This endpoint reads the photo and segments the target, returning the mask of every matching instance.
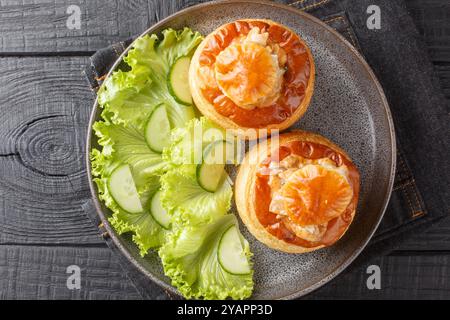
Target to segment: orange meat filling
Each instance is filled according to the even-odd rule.
[[[267,207],[268,213],[264,214],[264,210],[258,214],[266,226],[271,230],[275,227],[279,229],[276,233],[278,235],[287,234],[280,231],[285,230],[296,238],[288,237],[291,241],[298,239],[300,245],[306,245],[323,242],[338,218],[339,222],[352,211],[351,207],[355,200],[355,192],[351,176],[355,173],[355,167],[350,163],[335,162],[341,157],[328,156],[315,158],[308,158],[295,154],[285,156],[281,161],[273,161],[261,167],[259,173],[260,177],[265,177],[269,190]],[[312,150],[319,148],[310,146]],[[339,235],[335,234],[333,240]]]
[[[305,98],[307,87],[310,79],[312,65],[307,48],[300,38],[285,27],[257,21],[237,21],[226,25],[217,31],[204,47],[199,58],[198,78],[200,81],[199,85],[206,100],[213,105],[216,111],[221,115],[228,118],[240,126],[258,128],[281,123],[285,121],[295,112]]]
[[[316,225],[321,225],[326,223],[342,214],[349,204],[353,196],[353,192],[351,187],[346,178],[334,171],[326,169],[318,165],[308,165],[294,172],[288,179],[281,192],[284,199],[285,210],[292,221],[301,226]]]
[[[252,109],[256,107],[264,107],[272,104],[278,99],[282,84],[283,78],[283,71],[279,65],[278,55],[273,54],[271,46],[267,46],[267,41],[268,33],[260,34],[258,28],[252,29],[247,37],[236,41],[219,54],[216,60],[215,67],[215,75],[217,83],[222,92],[238,106],[245,109]]]

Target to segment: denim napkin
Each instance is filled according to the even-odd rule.
[[[450,186],[450,150],[448,142],[450,135],[450,125],[449,107],[443,95],[424,46],[402,0],[292,0],[283,2],[314,15],[336,30],[363,55],[377,76],[387,96],[394,120],[397,137],[397,169],[393,192],[385,215],[376,233],[364,251],[346,272],[350,272],[355,268],[369,263],[371,258],[389,253],[397,247],[411,235],[419,233],[449,214]],[[90,85],[94,92],[98,89],[104,76],[118,57],[131,43],[133,39],[128,39],[101,50],[91,57],[91,63],[86,68],[85,73]],[[158,287],[139,273],[123,256],[120,263],[130,279],[144,298],[164,298],[164,293]],[[380,8],[381,16],[380,29],[369,29],[366,24],[369,14],[366,9],[373,4]],[[90,201],[85,206],[85,210],[95,223],[99,223],[94,207]],[[115,245],[109,240],[108,245],[116,252]]]

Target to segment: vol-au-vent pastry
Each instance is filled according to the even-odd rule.
[[[251,149],[241,165],[236,181],[235,195],[237,208],[244,223],[252,234],[259,240],[271,248],[290,253],[302,253],[316,250],[333,244],[343,236],[349,227],[354,217],[358,201],[360,177],[358,170],[349,157],[343,150],[325,138],[317,134],[301,131],[295,131],[280,135],[277,145],[270,140]]]
[[[310,50],[302,39],[290,29],[270,20],[253,19],[255,20],[240,20],[223,25],[207,36],[195,51],[189,71],[189,82],[193,99],[196,105],[204,115],[223,127],[232,130],[240,135],[250,137],[255,130],[261,128],[282,130],[290,126],[303,115],[309,104],[313,92],[315,73],[314,63]]]

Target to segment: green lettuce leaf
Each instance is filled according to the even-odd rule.
[[[224,232],[232,225],[237,225],[237,221],[235,216],[230,213],[217,219],[213,222],[205,225],[195,227],[191,226],[183,226],[173,231],[168,237],[166,242],[159,250],[165,273],[170,277],[174,286],[187,298],[224,299],[230,297],[234,299],[244,299],[251,295],[253,288],[253,273],[246,275],[234,275],[229,273],[223,269],[218,260],[217,252],[220,240]],[[244,251],[249,260],[251,257],[248,242],[242,237]]]
[[[98,143],[102,148],[102,154],[106,157],[110,159],[111,164],[104,168],[106,174],[110,174],[113,169],[119,164],[129,164],[131,168],[135,182],[138,188],[146,183],[146,178],[163,172],[167,164],[162,155],[151,150],[148,146],[145,139],[143,131],[130,124],[126,126],[122,124],[116,124],[98,121],[94,124],[93,129],[98,138]]]
[[[119,234],[130,232],[143,257],[152,248],[158,248],[165,272],[184,296],[190,298],[223,299],[227,298],[242,299],[250,296],[253,288],[252,273],[247,275],[233,275],[225,271],[218,261],[217,252],[221,237],[230,226],[237,225],[236,216],[227,213],[231,206],[232,190],[229,180],[225,179],[219,189],[213,193],[205,191],[197,182],[196,169],[206,145],[214,141],[228,139],[224,131],[205,118],[195,119],[194,107],[181,105],[171,95],[168,88],[168,75],[175,60],[183,56],[191,56],[202,39],[200,34],[187,28],[180,31],[169,29],[163,31],[161,39],[154,35],[147,35],[136,40],[124,61],[127,67],[115,72],[105,80],[98,93],[98,102],[103,109],[102,120],[95,123],[93,128],[98,138],[99,149],[94,148],[91,153],[92,173],[98,187],[99,197],[113,213],[109,220]],[[123,164],[129,165],[144,209],[143,213],[133,214],[125,211],[115,202],[108,189],[108,181],[114,169]],[[146,122],[156,106],[165,104],[172,130],[170,144],[161,154],[153,152],[147,145],[144,133]],[[150,207],[151,199],[158,190],[162,191],[161,202],[171,216],[171,230],[163,229],[151,216]],[[241,236],[245,254],[250,259],[251,255],[247,241]],[[200,138],[194,134],[201,132]]]
[[[140,197],[145,210],[141,213],[132,214],[122,209],[115,201],[111,195],[107,186],[110,174],[120,163],[112,161],[106,157],[98,150],[94,149],[91,154],[93,168],[94,180],[98,189],[99,197],[113,213],[109,220],[112,225],[119,234],[130,232],[134,233],[132,238],[138,247],[142,256],[146,255],[150,248],[158,247],[164,242],[167,231],[160,226],[152,217],[149,210],[151,198],[159,188],[159,177],[155,176],[147,177],[145,184],[137,186]]]
[[[235,145],[237,145],[236,139],[230,135],[227,136],[225,130],[219,127],[205,117],[198,118],[190,120],[185,127],[172,130],[171,137],[171,145],[163,151],[163,156],[172,166],[187,165],[195,165],[201,162],[203,149],[212,142],[222,140],[229,141]]]
[[[148,204],[152,196],[160,186],[159,177],[167,168],[167,163],[160,154],[153,152],[147,145],[144,134],[144,127],[148,118],[156,106],[165,103],[172,128],[182,127],[195,116],[194,107],[179,105],[169,92],[167,85],[167,76],[171,66],[178,57],[185,56],[191,56],[202,39],[200,34],[187,28],[180,31],[169,29],[163,31],[161,40],[155,35],[140,37],[133,43],[133,47],[124,59],[128,67],[126,71],[118,70],[105,80],[98,93],[98,101],[103,110],[102,115],[103,121],[94,123],[94,130],[98,138],[98,143],[101,147],[101,151],[94,149],[92,153],[92,170],[99,189],[100,197],[113,212],[111,223],[119,233],[130,232],[134,233],[133,238],[143,255],[151,248],[159,246],[162,242],[166,231],[157,224],[150,215]],[[142,214],[131,214],[121,209],[113,199],[108,191],[107,182],[113,170],[123,163],[129,164],[138,191],[145,209]]]
[[[196,175],[197,161],[201,160],[203,149],[209,144],[215,141],[228,140],[224,131],[205,118],[191,120],[186,127],[173,130],[171,136],[171,145],[165,149],[163,158],[169,163],[168,170],[161,178],[161,199],[164,207],[172,216],[172,232],[167,236],[166,241],[159,251],[165,273],[171,278],[172,282],[186,298],[223,299],[230,297],[234,299],[243,299],[251,295],[253,288],[252,273],[247,275],[233,275],[224,270],[219,263],[217,254],[220,239],[225,231],[232,225],[238,226],[236,216],[228,213],[231,205],[232,193],[232,188],[228,179],[224,179],[220,188],[214,193],[204,190],[198,183]],[[241,235],[245,253],[249,260],[251,255],[247,241]]]
[[[173,130],[171,136],[171,142],[169,147],[164,150],[163,158],[169,165],[171,169],[161,177],[162,191],[161,197],[163,205],[172,215],[174,219],[183,221],[182,223],[194,225],[213,221],[213,220],[226,214],[230,208],[232,196],[232,188],[228,179],[225,178],[220,188],[215,192],[209,192],[205,190],[199,185],[196,175],[197,163],[200,163],[202,159],[202,152],[205,146],[212,142],[225,139],[225,131],[215,125],[210,121],[203,117],[199,119],[194,119],[189,122],[186,127]]]
[[[197,225],[212,222],[216,219],[226,214],[230,208],[232,196],[232,189],[230,184],[226,178],[221,186],[216,192],[212,193],[205,190],[198,184],[195,173],[195,168],[184,166],[179,168],[175,168],[169,171],[161,177],[162,191],[161,200],[164,207],[178,223]]]
[[[112,216],[109,220],[111,224],[120,235],[127,232],[132,232],[133,234],[132,238],[139,248],[141,256],[145,256],[148,252],[149,249],[158,247],[164,243],[167,231],[158,224],[153,218],[150,212],[150,201],[153,196],[159,189],[159,177],[155,176],[147,181],[146,187],[139,190],[140,197],[143,204],[144,210],[142,213],[132,214],[123,210],[118,206],[118,210],[114,210]]]
[[[198,32],[194,32],[187,28],[180,31],[169,29],[163,31],[161,40],[154,34],[140,37],[132,44],[132,48],[124,59],[125,63],[130,67],[130,71],[118,71],[113,73],[111,77],[105,80],[98,93],[98,100],[103,109],[103,118],[115,123],[132,123],[140,129],[145,123],[155,106],[164,103],[168,106],[167,111],[172,128],[184,127],[185,123],[195,116],[194,107],[178,104],[170,93],[168,87],[168,76],[170,68],[176,59],[182,56],[191,56],[198,45],[202,40],[202,36]]]
[[[160,246],[163,242],[167,231],[160,226],[151,216],[149,208],[151,198],[160,187],[159,175],[163,172],[166,165],[160,154],[154,152],[149,149],[141,132],[132,126],[102,122],[96,122],[93,129],[98,137],[98,142],[103,151],[93,149],[91,153],[92,172],[99,191],[99,197],[113,213],[109,220],[119,234],[133,232],[133,241],[138,245],[141,255],[145,255],[149,249]],[[108,189],[108,180],[113,170],[123,164],[129,164],[144,209],[143,213],[133,214],[125,211],[115,202]]]

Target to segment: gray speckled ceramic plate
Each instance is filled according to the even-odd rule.
[[[307,42],[313,53],[316,65],[316,83],[312,102],[306,114],[294,127],[317,132],[329,138],[347,151],[360,170],[362,183],[359,205],[355,219],[346,235],[332,247],[301,255],[286,254],[269,249],[257,241],[241,226],[245,236],[249,241],[254,254],[255,282],[254,299],[287,299],[302,296],[323,285],[338,274],[353,261],[365,246],[375,231],[383,215],[391,192],[395,169],[395,141],[393,125],[388,105],[381,87],[370,68],[356,50],[338,34],[319,20],[296,9],[268,2],[242,1],[220,1],[191,7],[165,19],[148,29],[144,34],[158,32],[167,27],[180,28],[187,26],[206,35],[222,24],[241,18],[267,18],[286,25],[295,31]],[[156,253],[151,253],[145,258],[141,258],[135,245],[126,237],[118,236],[107,221],[110,211],[98,200],[97,191],[90,175],[90,163],[87,159],[91,191],[99,214],[112,238],[126,257],[146,275],[169,291],[176,292],[164,275]],[[96,146],[96,139],[89,128],[87,149],[89,153],[91,146]],[[99,109],[96,102],[92,113],[90,127],[99,118]],[[119,60],[112,69],[117,67]]]

